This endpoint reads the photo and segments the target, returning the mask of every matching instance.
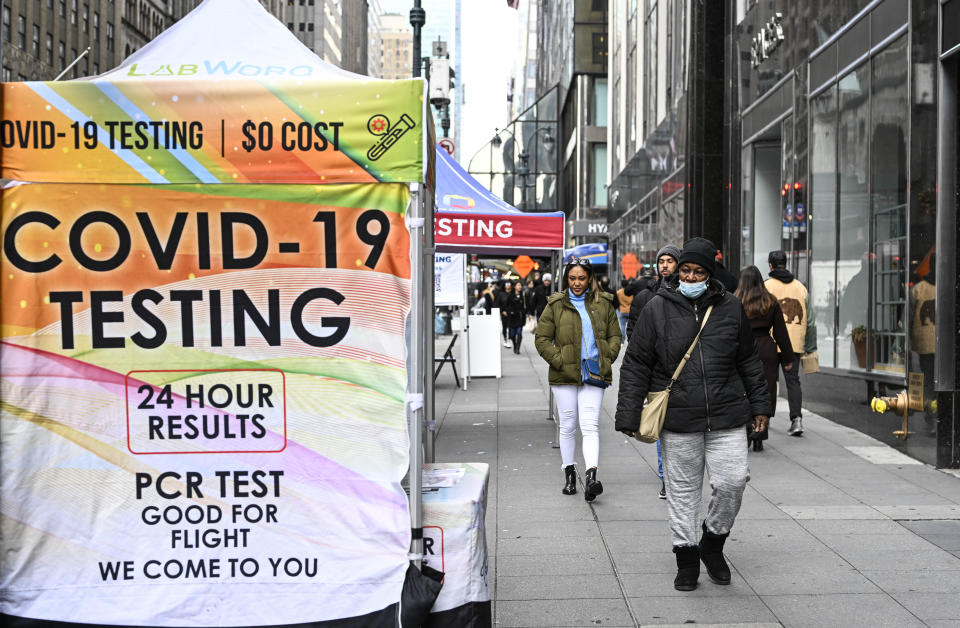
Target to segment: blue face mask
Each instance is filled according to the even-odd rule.
[[[694,283],[688,283],[681,281],[679,284],[679,290],[685,297],[692,300],[701,296],[707,290],[707,280]]]

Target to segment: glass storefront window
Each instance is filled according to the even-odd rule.
[[[592,100],[591,121],[591,125],[603,127],[607,126],[608,104],[608,82],[606,78],[600,78],[595,80]]]
[[[904,36],[843,77],[833,87],[811,99],[811,180],[812,192],[811,225],[813,238],[810,285],[818,332],[821,363],[843,369],[884,371],[902,374],[906,372],[908,250],[907,243],[909,96],[907,40]]]
[[[838,143],[839,255],[837,261],[838,321],[836,349],[837,367],[845,369],[865,369],[867,365],[866,334],[863,342],[859,342],[861,329],[866,330],[869,323],[867,318],[869,298],[870,250],[869,246],[870,202],[868,186],[869,173],[870,103],[870,66],[868,62],[841,78],[838,83],[839,95],[839,120]]]
[[[684,206],[684,195],[681,193],[671,197],[663,202],[661,214],[661,231],[662,239],[660,246],[668,244],[681,245],[684,239],[683,234]]]
[[[902,37],[873,58],[872,62],[871,121],[871,199],[873,215],[873,262],[874,266],[872,334],[873,361],[873,369],[905,373],[906,329],[906,284],[907,236],[906,219],[907,197],[907,145],[909,102],[906,38]]]
[[[741,188],[742,192],[742,210],[741,225],[742,231],[740,268],[750,265],[753,257],[753,247],[754,217],[755,213],[753,189],[753,146],[746,146],[741,150],[742,176]]]
[[[836,189],[837,175],[836,162],[837,140],[837,87],[833,86],[812,99],[810,110],[811,124],[810,150],[811,194],[811,206],[808,220],[812,234],[812,242],[809,289],[811,297],[811,307],[814,311],[820,361],[825,366],[836,367],[836,259],[837,223]]]
[[[592,170],[591,174],[592,184],[591,205],[595,207],[607,207],[607,187],[606,183],[607,173],[607,145],[598,143],[592,145],[592,153],[591,160]]]

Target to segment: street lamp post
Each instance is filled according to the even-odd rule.
[[[425,10],[421,8],[421,0],[414,0],[414,5],[410,12],[409,19],[413,29],[413,50],[412,69],[414,78],[421,77],[421,67],[422,63],[421,54],[421,30],[426,21],[426,14]]]
[[[552,152],[555,141],[549,126],[544,126],[535,130],[533,133],[526,137],[521,151],[518,156],[520,161],[517,172],[520,178],[521,204],[520,209],[526,209],[526,191],[528,187],[532,187],[536,185],[535,181],[531,186],[527,185],[527,178],[531,173],[529,167],[529,162],[530,156],[527,151],[527,147],[536,137],[539,133],[544,132],[543,142],[544,146],[548,152]]]

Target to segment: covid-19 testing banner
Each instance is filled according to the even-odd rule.
[[[2,398],[0,402],[4,613],[28,617],[130,625],[161,616],[172,625],[269,625],[365,614],[399,600],[409,542],[408,500],[399,485],[409,459],[404,404],[404,320],[409,304],[408,235],[403,223],[406,186],[272,187],[264,198],[254,188],[37,185],[20,185],[3,193]]]
[[[412,181],[424,181],[422,81],[338,83],[329,88],[316,81],[152,81],[3,84],[3,177],[17,180],[2,191],[2,251],[0,285],[0,505],[2,616],[97,625],[176,626],[261,626],[319,622],[381,613],[394,626],[407,568],[411,533],[408,498],[400,484],[409,466],[405,319],[410,309],[410,237],[405,221]],[[155,71],[142,60],[135,72]]]

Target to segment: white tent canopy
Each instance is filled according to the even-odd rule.
[[[356,624],[390,626],[440,589],[409,564],[422,552],[421,488],[423,405],[406,401],[422,399],[434,356],[426,356],[431,321],[424,316],[434,275],[423,250],[432,243],[432,132],[424,80],[384,80],[353,74],[321,60],[256,0],[205,0],[194,11],[105,74],[77,81],[5,83],[0,87],[4,119],[55,129],[56,151],[25,143],[2,151],[0,177],[28,183],[3,191],[3,217],[44,215],[64,226],[55,235],[20,235],[25,248],[46,237],[65,257],[72,244],[57,239],[71,221],[92,220],[119,236],[109,268],[62,264],[41,273],[19,269],[17,296],[41,305],[45,295],[68,286],[90,304],[103,293],[124,297],[110,317],[136,310],[132,295],[163,293],[163,303],[151,314],[158,343],[150,347],[133,341],[113,347],[80,333],[76,351],[64,320],[88,321],[87,308],[70,314],[46,304],[5,313],[0,380],[32,424],[0,416],[4,483],[5,541],[0,617],[122,625],[277,625],[365,617]],[[187,378],[165,381],[169,372],[259,386],[264,380],[279,395],[260,397],[272,423],[228,435],[226,426],[199,444],[155,432],[149,408],[128,395],[168,388],[170,425],[180,420]],[[238,535],[220,545],[181,544],[166,527],[136,516],[146,508],[172,505],[222,508],[224,532]],[[205,478],[204,494],[140,494],[130,475],[160,485],[162,476]],[[191,560],[211,570],[190,581],[150,575],[153,563]],[[184,285],[210,299],[211,307],[195,317],[167,304]],[[253,499],[279,517],[251,520],[248,544],[242,515],[228,524],[232,506],[254,505]],[[244,126],[277,129],[277,142],[243,147]],[[271,492],[247,493],[248,477],[272,477]],[[102,571],[129,566],[137,571],[137,583]],[[228,565],[250,560],[256,569],[235,577]],[[247,406],[219,407],[222,425]],[[50,415],[69,427],[53,431],[37,418]],[[269,312],[270,332],[254,319],[253,309]],[[387,314],[357,305],[371,296]],[[132,315],[120,339],[138,335]],[[167,330],[192,329],[189,342]],[[216,516],[195,523],[219,530]],[[233,307],[233,332],[222,312]],[[410,494],[400,485],[409,466]],[[297,141],[283,145],[285,127]]]

